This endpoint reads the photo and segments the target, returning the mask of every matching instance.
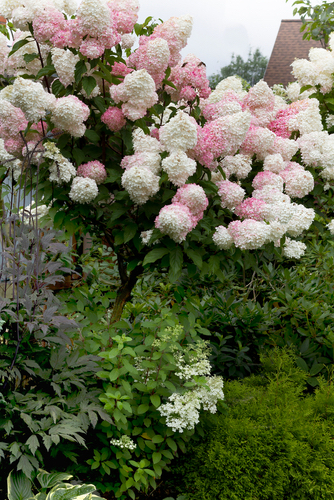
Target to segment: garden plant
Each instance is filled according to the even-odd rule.
[[[333,361],[332,307],[333,287],[333,208],[334,152],[333,35],[328,35],[328,49],[310,49],[310,61],[296,59],[292,68],[297,81],[286,88],[277,85],[272,89],[262,80],[249,89],[238,76],[227,77],[211,92],[205,64],[193,54],[180,58],[192,30],[190,15],[163,21],[149,18],[139,25],[137,0],[82,0],[79,6],[71,0],[27,1],[0,0],[0,11],[8,19],[0,34],[0,87],[1,277],[0,392],[0,490],[5,493],[4,481],[19,477],[37,499],[57,499],[58,491],[40,491],[38,482],[49,471],[75,476],[81,484],[48,486],[62,489],[63,498],[94,499],[92,485],[106,498],[138,498],[160,486],[160,479],[190,442],[206,435],[206,425],[218,425],[228,411],[223,394],[223,377],[242,378],[252,386],[266,350],[289,345],[294,352],[304,386],[299,385],[296,394],[326,384]],[[57,284],[73,272],[70,288],[57,291]],[[189,498],[200,498],[201,484],[195,492],[184,483]],[[82,253],[84,236],[92,238],[91,248]],[[265,489],[263,500],[274,493]],[[282,359],[290,360],[283,349]],[[327,465],[321,464],[323,477]]]

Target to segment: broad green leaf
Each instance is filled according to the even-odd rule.
[[[143,263],[144,266],[149,263],[152,263],[157,261],[158,260],[159,260],[165,255],[169,253],[169,250],[166,248],[156,248],[152,250],[145,256]]]
[[[35,59],[39,57],[38,54],[34,53],[30,54],[25,54],[23,57],[25,61],[27,64]]]
[[[170,277],[173,282],[176,279],[180,273],[182,269],[183,259],[183,252],[180,246],[176,246],[173,250],[170,251]]]
[[[154,394],[150,396],[150,399],[152,403],[156,408],[160,406],[161,402],[160,397],[158,394]]]
[[[146,413],[149,409],[149,405],[145,404],[142,404],[138,406],[137,411],[138,415]]]
[[[42,68],[39,71],[36,76],[37,80],[38,79],[44,76],[49,76],[55,73],[55,69],[53,65],[49,65]]]
[[[302,358],[298,357],[297,359],[296,357],[296,362],[297,366],[303,370],[303,371],[308,372],[308,367],[306,363]]]
[[[188,249],[186,252],[186,253],[190,259],[191,258],[195,265],[200,269],[202,268],[203,262],[201,257],[199,254],[199,253],[192,249]]]
[[[7,490],[8,500],[27,500],[32,496],[31,483],[30,481],[23,472],[17,472],[11,471],[7,479]]]
[[[132,239],[134,239],[133,238],[137,232],[138,227],[137,224],[133,223],[127,223],[124,232],[124,243],[126,243]]]
[[[83,60],[79,60],[81,61],[78,61],[75,67],[75,73],[74,71],[75,81],[77,83],[79,83],[83,75],[83,74],[87,72],[87,67],[84,61]]]
[[[88,96],[89,96],[96,86],[96,81],[94,77],[92,76],[84,76],[82,80],[82,84],[83,88]]]
[[[53,488],[55,485],[64,481],[70,480],[73,476],[69,474],[65,473],[50,473],[41,469],[39,469],[39,473],[37,476],[37,478],[42,488]]]
[[[77,165],[78,166],[85,162],[86,157],[82,150],[78,148],[74,148],[72,153]]]
[[[87,129],[85,133],[85,136],[90,140],[88,141],[94,142],[98,142],[100,140],[100,136],[93,130],[89,129]]]
[[[11,51],[9,52],[8,57],[15,53],[18,50],[25,45],[33,41],[32,37],[28,36],[28,37],[15,43],[14,44]]]

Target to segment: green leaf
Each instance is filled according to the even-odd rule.
[[[81,61],[78,61],[75,67],[75,71],[74,73],[75,79],[76,84],[77,82],[78,84],[82,77],[82,76],[86,71],[87,73],[87,67],[84,61],[83,60],[79,60]]]
[[[7,489],[8,500],[26,500],[32,497],[31,484],[30,480],[21,472],[15,472],[11,471],[7,479],[7,485],[8,491]]]
[[[152,403],[156,408],[160,406],[161,402],[160,397],[158,394],[154,394],[150,396],[150,399]]]
[[[63,84],[57,79],[52,83],[52,91],[55,96],[56,96],[61,92],[65,90],[65,88]]]
[[[8,57],[15,53],[18,50],[25,45],[33,41],[33,39],[29,36],[24,39],[19,41],[14,44],[11,51],[9,52]],[[32,39],[29,39],[30,38]]]
[[[155,262],[158,260],[159,260],[165,255],[169,253],[169,250],[166,248],[156,248],[152,250],[145,256],[143,263],[144,267],[147,264]]]
[[[33,436],[30,436],[26,442],[26,443],[29,447],[30,450],[33,455],[35,455],[35,453],[38,447],[39,447],[39,443],[38,439],[36,435],[31,435]]]
[[[153,463],[156,464],[160,462],[162,457],[162,454],[159,452],[154,452],[152,455]]]
[[[36,79],[38,79],[44,76],[49,76],[55,73],[55,69],[53,65],[49,65],[42,68],[39,71],[36,76]]]
[[[149,409],[149,405],[145,404],[142,404],[138,406],[137,411],[138,415],[146,413]]]
[[[124,232],[124,243],[126,243],[132,239],[136,235],[138,227],[137,224],[133,223],[127,223]]]
[[[315,362],[312,366],[309,373],[310,373],[310,376],[313,377],[316,375],[323,369],[324,365]]]
[[[199,254],[199,253],[192,249],[188,249],[186,252],[187,256],[192,259],[192,260],[196,266],[200,269],[202,268],[203,262],[201,257]]]
[[[88,96],[89,96],[96,86],[96,81],[94,77],[92,76],[84,76],[82,80],[82,84],[83,88]]]
[[[88,129],[87,129],[85,133],[85,135],[89,140],[89,141],[97,143],[100,139],[100,137],[94,130]]]
[[[24,60],[27,64],[35,59],[39,57],[38,54],[34,53],[30,54],[26,54],[23,56]]]
[[[78,166],[85,162],[86,157],[82,150],[78,148],[74,148],[72,153],[77,165]]]
[[[39,469],[39,473],[37,476],[37,478],[42,488],[52,488],[57,484],[62,482],[66,480],[70,480],[73,476],[69,474],[65,473],[50,473],[41,469]]]
[[[183,259],[183,252],[180,246],[176,246],[170,253],[170,268],[174,278],[178,276],[182,269]]]
[[[98,110],[102,113],[104,113],[106,110],[104,99],[102,96],[98,96],[94,98],[93,101]]]
[[[296,357],[296,362],[297,366],[303,370],[303,371],[308,372],[308,367],[306,363],[302,358],[298,357],[297,359]]]

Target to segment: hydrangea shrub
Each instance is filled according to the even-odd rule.
[[[173,17],[159,25],[149,18],[142,24],[137,24],[139,5],[137,0],[82,0],[79,7],[71,0],[27,1],[23,7],[19,1],[0,0],[0,11],[11,21],[6,32],[13,44],[10,49],[6,35],[1,33],[0,72],[2,76],[0,96],[0,156],[2,178],[10,176],[14,187],[37,192],[37,203],[46,206],[54,227],[64,228],[70,233],[88,233],[101,240],[117,255],[121,286],[118,292],[112,322],[119,318],[138,276],[148,267],[158,267],[169,272],[171,279],[175,279],[186,264],[190,270],[196,266],[204,273],[218,273],[225,258],[240,258],[240,252],[259,249],[267,245],[276,246],[287,258],[299,258],[306,247],[298,239],[308,230],[315,216],[313,208],[304,204],[302,200],[314,190],[314,181],[325,180],[328,189],[333,179],[331,135],[325,130],[330,126],[331,114],[324,119],[319,99],[307,92],[299,93],[295,90],[284,98],[276,94],[262,80],[246,93],[239,78],[230,77],[220,82],[214,91],[210,90],[204,63],[191,53],[182,60],[180,52],[186,45],[192,29],[191,16]],[[301,84],[319,85],[327,91],[332,85],[329,73],[334,60],[331,49],[312,49],[311,61],[295,62],[293,69]],[[133,50],[136,39],[139,45]]]

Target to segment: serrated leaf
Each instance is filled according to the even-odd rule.
[[[145,256],[143,263],[144,267],[147,264],[155,262],[160,259],[165,255],[169,253],[169,250],[166,248],[156,248],[152,250]]]
[[[39,447],[39,443],[38,439],[36,435],[31,435],[26,442],[32,454],[35,455],[35,453],[38,447]]]

